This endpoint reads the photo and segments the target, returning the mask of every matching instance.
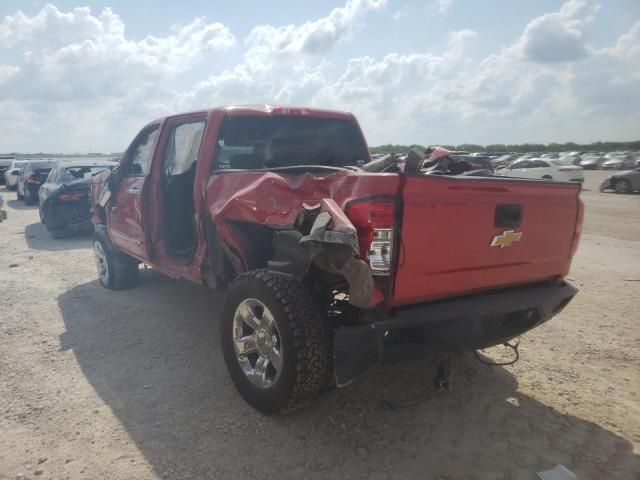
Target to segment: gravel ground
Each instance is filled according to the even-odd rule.
[[[535,479],[535,472],[563,464],[583,479],[640,479],[640,195],[599,194],[596,187],[606,172],[588,172],[583,198],[587,205],[584,237],[570,277],[582,291],[560,316],[523,337],[521,361],[512,367],[489,368],[466,356],[457,361],[453,390],[415,407],[390,412],[381,405],[382,398],[403,399],[430,388],[435,364],[429,359],[378,366],[348,388],[327,392],[313,404],[285,417],[266,417],[250,409],[235,391],[226,373],[218,341],[217,320],[222,297],[194,284],[172,280],[146,269],[139,288],[123,292],[106,291],[97,284],[89,237],[52,240],[38,220],[37,210],[15,200],[15,193],[7,193],[9,218],[0,229],[0,478],[143,479],[147,478],[356,479]],[[497,359],[503,352],[491,348],[486,355]]]

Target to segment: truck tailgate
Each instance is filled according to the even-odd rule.
[[[577,218],[580,186],[572,184],[504,179],[476,179],[457,177],[406,175],[401,190],[404,205],[402,216],[397,269],[392,304],[396,306],[471,293],[499,287],[535,282],[566,275],[569,269],[571,250]],[[518,226],[495,226],[506,219],[496,219],[496,208],[501,212],[517,209],[521,205],[521,219]]]

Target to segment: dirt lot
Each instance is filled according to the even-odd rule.
[[[588,172],[583,198],[587,206],[584,237],[570,277],[582,292],[559,317],[523,337],[521,361],[512,367],[489,368],[466,356],[458,361],[452,392],[412,408],[388,412],[381,404],[381,398],[403,399],[431,387],[434,361],[380,365],[347,389],[328,391],[318,401],[288,416],[269,418],[255,412],[240,399],[227,376],[218,342],[218,314],[222,298],[199,286],[172,280],[147,269],[138,288],[124,292],[110,292],[98,286],[89,237],[52,240],[38,220],[37,208],[26,207],[7,192],[9,218],[0,229],[0,478],[129,478],[374,479],[409,478],[432,479],[535,479],[535,472],[562,463],[583,479],[639,479],[640,473],[640,195],[601,194],[596,190],[604,172]],[[493,349],[486,353],[494,358],[502,352]]]

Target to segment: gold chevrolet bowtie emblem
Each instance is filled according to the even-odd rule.
[[[503,248],[510,247],[514,243],[519,241],[523,235],[522,232],[515,232],[512,230],[506,230],[500,234],[496,234],[493,238],[491,243],[491,247],[496,247]]]

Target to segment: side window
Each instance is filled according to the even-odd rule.
[[[168,140],[164,158],[164,169],[166,177],[178,175],[189,172],[196,163],[205,127],[205,120],[196,120],[179,124],[174,127]]]
[[[514,163],[511,168],[512,169],[521,169],[528,168],[530,163],[529,161],[523,161],[515,163]]]
[[[535,161],[531,162],[530,168],[545,168],[549,166],[545,161],[537,160],[539,161]]]
[[[129,152],[130,158],[126,169],[125,174],[130,175],[147,175],[149,172],[155,144],[159,133],[159,127],[155,126],[140,135],[132,147]]]

